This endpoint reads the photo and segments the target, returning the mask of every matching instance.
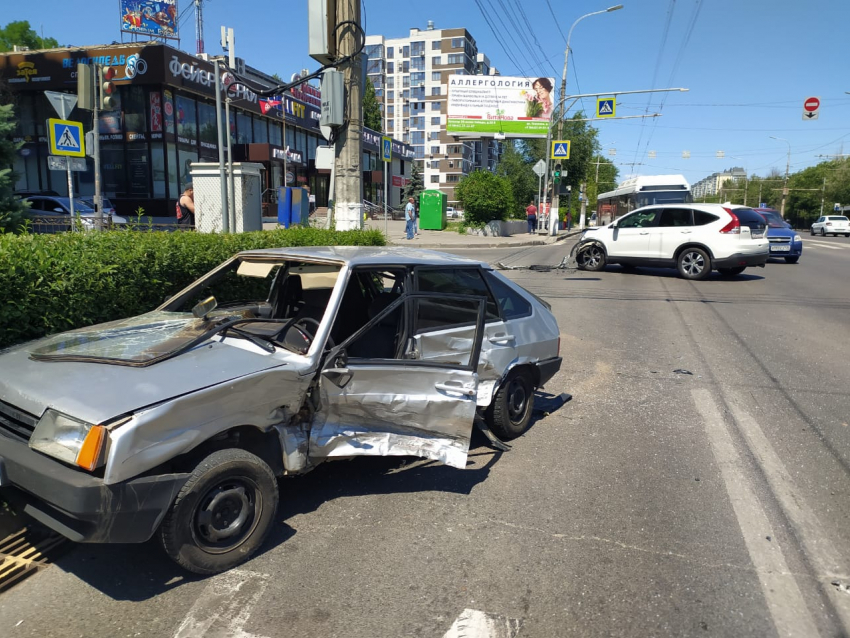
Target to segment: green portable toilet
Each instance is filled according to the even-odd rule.
[[[446,228],[447,224],[447,195],[439,190],[426,190],[421,192],[420,197],[420,209],[419,226],[421,229],[434,230],[442,230]]]

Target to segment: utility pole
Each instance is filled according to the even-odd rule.
[[[222,86],[219,62],[218,58],[214,58],[214,65],[215,87],[215,100],[217,131],[218,154],[221,204],[222,216],[222,233],[229,233],[229,220],[228,193],[226,177],[226,170],[224,156],[224,126],[222,120],[222,105],[221,94]],[[227,133],[229,140],[229,129]]]
[[[343,69],[347,120],[339,130],[335,146],[335,171],[334,217],[337,230],[361,229],[363,224],[362,183],[362,61],[358,53],[363,43],[360,3],[347,0],[336,0],[336,23],[341,26],[336,33],[338,40],[338,56],[343,57],[352,56]]]

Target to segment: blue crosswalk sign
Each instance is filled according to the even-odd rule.
[[[570,140],[557,140],[552,142],[551,153],[551,159],[569,159],[570,155]]]
[[[382,136],[382,160],[385,162],[392,162],[392,139],[388,136]]]
[[[85,157],[85,153],[83,131],[83,124],[79,122],[56,119],[50,118],[48,122],[49,144],[51,154],[54,155],[80,157]]]
[[[606,118],[615,117],[615,111],[616,105],[615,98],[599,98],[597,101],[597,118]]]

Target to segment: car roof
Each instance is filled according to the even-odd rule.
[[[343,246],[324,246],[318,247],[260,249],[240,252],[242,256],[252,255],[312,260],[325,260],[339,262],[349,266],[412,265],[471,266],[483,265],[490,268],[481,262],[433,250],[402,247],[365,247]]]

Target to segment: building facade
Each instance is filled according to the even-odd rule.
[[[722,189],[724,184],[730,180],[745,179],[748,177],[745,169],[738,167],[734,167],[722,172],[713,173],[692,185],[692,194],[695,201],[700,201],[698,199],[717,195]]]
[[[188,180],[191,162],[218,162],[218,145],[213,64],[203,53],[198,58],[161,43],[153,42],[0,54],[0,79],[11,92],[18,120],[16,140],[22,144],[14,168],[17,175],[16,190],[51,191],[68,196],[66,173],[48,170],[47,119],[57,117],[44,91],[76,93],[78,62],[115,68],[116,106],[101,112],[98,123],[101,160],[102,190],[121,215],[175,216],[175,204]],[[245,84],[236,83],[225,128],[229,132],[234,161],[260,162],[264,167],[264,201],[270,214],[279,186],[310,186],[319,207],[327,204],[330,171],[317,170],[315,164],[316,148],[326,143],[319,130],[320,107],[316,105],[318,89],[306,84],[296,88],[303,101],[288,94],[264,99]],[[375,191],[376,172],[368,169],[380,161],[379,133],[363,131],[364,191]],[[395,160],[391,174],[407,179],[414,150],[410,146],[394,141]],[[87,158],[87,170],[74,173],[74,192],[86,196],[94,193],[93,159]],[[276,85],[274,78],[246,65],[243,75],[255,90]],[[82,122],[86,133],[93,129],[92,112],[75,108],[68,119]],[[401,188],[392,189],[391,202],[400,203]]]
[[[386,133],[407,143],[413,148],[415,161],[420,165],[425,189],[439,189],[446,193],[450,205],[457,205],[453,189],[463,176],[477,169],[495,170],[502,144],[490,137],[478,140],[460,139],[446,133],[448,78],[453,75],[497,75],[498,71],[491,67],[488,57],[479,52],[474,39],[466,29],[436,29],[430,21],[426,30],[411,28],[407,37],[387,38],[381,35],[371,35],[366,38],[367,75],[372,82],[383,113]]]

